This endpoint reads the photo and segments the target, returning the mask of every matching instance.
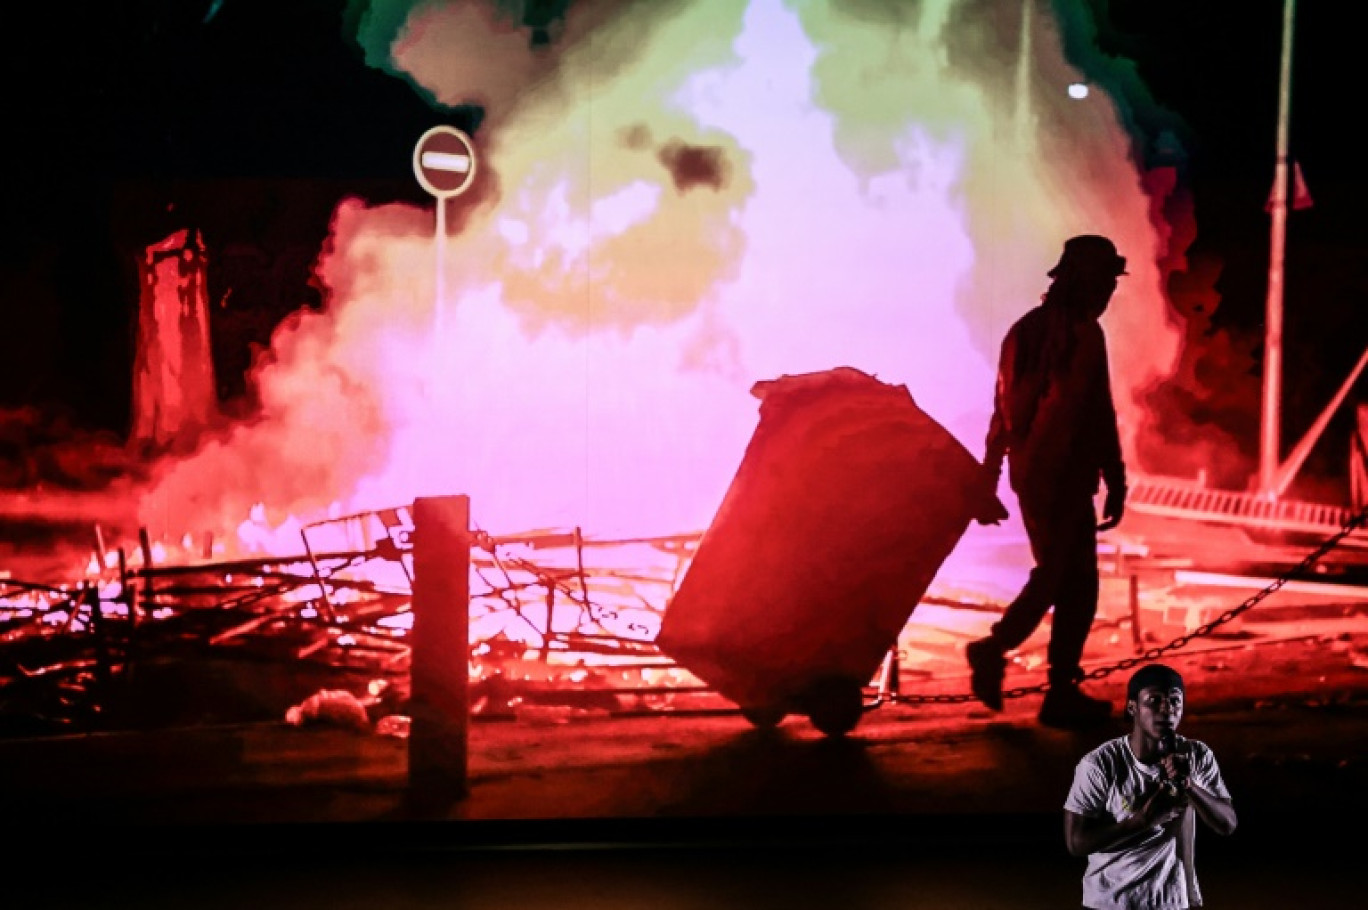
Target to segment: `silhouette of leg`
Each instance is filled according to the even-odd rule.
[[[1099,579],[1096,550],[1096,519],[1092,500],[1069,503],[1068,511],[1060,514],[1057,529],[1060,536],[1061,563],[1064,567],[1056,594],[1048,654],[1051,685],[1076,685],[1081,677],[1080,660],[1097,611],[1099,591]]]
[[[1024,586],[991,630],[991,637],[1001,650],[1008,651],[1020,646],[1036,629],[1056,600],[1070,561],[1067,536],[1060,534],[1059,522],[1048,502],[1038,503],[1023,495],[1020,499],[1023,521],[1036,565],[1031,571]]]
[[[1050,686],[1041,707],[1039,719],[1042,724],[1067,729],[1086,729],[1106,721],[1111,712],[1111,704],[1105,700],[1092,698],[1078,689],[1082,678],[1080,660],[1097,611],[1099,586],[1096,552],[1096,516],[1091,498],[1079,494],[1062,503],[1055,529],[1059,535],[1061,563],[1064,567],[1056,597],[1048,653]]]
[[[972,671],[970,688],[977,699],[991,710],[999,711],[1003,708],[1002,685],[1005,674],[1005,652],[1017,647],[1034,632],[1053,603],[1066,564],[1048,512],[1048,497],[1042,502],[1030,497],[1019,495],[1023,520],[1036,564],[1022,589],[987,636],[966,646],[965,654]]]

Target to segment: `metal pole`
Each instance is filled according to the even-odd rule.
[[[1031,66],[1032,0],[1022,0],[1021,27],[1018,45],[1018,55],[1014,86],[1014,108],[1012,116],[1016,146],[1020,149],[1028,148],[1031,136],[1033,123],[1031,100]]]
[[[146,615],[151,616],[154,610],[155,589],[152,572],[153,566],[153,554],[149,534],[146,527],[139,527],[139,545],[142,558],[142,569],[143,581],[141,599],[142,608]]]
[[[446,197],[439,195],[436,199],[436,224],[434,241],[435,253],[435,300],[434,333],[440,339],[443,326],[443,315],[445,295],[443,266],[446,258],[446,240],[447,236],[446,219]]]
[[[1295,446],[1279,469],[1275,478],[1274,495],[1279,497],[1284,494],[1340,406],[1368,363],[1368,348],[1366,348],[1356,365],[1335,395],[1300,442]]]
[[[82,583],[80,602],[85,604],[90,610],[90,628],[93,638],[96,657],[96,677],[100,687],[99,699],[103,701],[109,697],[109,686],[111,678],[111,663],[108,637],[98,585],[87,581]]]
[[[98,567],[97,574],[102,573],[106,567],[107,550],[101,526],[97,522],[94,525],[94,538],[98,563]]]
[[[1144,641],[1141,622],[1138,575],[1132,572],[1128,578],[1129,610],[1130,608],[1132,641],[1135,654],[1140,655],[1144,653]]]
[[[1295,0],[1285,0],[1282,39],[1275,174],[1271,205],[1272,220],[1268,285],[1267,289],[1262,414],[1260,445],[1260,493],[1269,498],[1277,498],[1276,481],[1280,455],[1280,406],[1281,394],[1285,237],[1286,232],[1288,159],[1291,82],[1291,62]]]

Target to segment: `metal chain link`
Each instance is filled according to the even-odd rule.
[[[1323,541],[1292,568],[1237,606],[1226,611],[1214,619],[1164,645],[1150,648],[1138,655],[1090,670],[1083,675],[1083,680],[1094,680],[1153,661],[1169,653],[1181,649],[1195,639],[1203,637],[1252,608],[1293,580],[1299,577],[1340,544],[1343,540],[1368,521],[1368,507],[1347,522],[1333,535]],[[892,695],[887,699],[902,704],[959,704],[977,700],[971,693],[930,695]],[[1011,699],[1046,692],[1050,687],[1048,681],[1033,685],[1016,687],[1003,691],[1003,699]]]

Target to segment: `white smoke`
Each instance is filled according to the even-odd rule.
[[[173,468],[144,503],[149,524],[174,533],[230,520],[263,501],[274,517],[379,507],[438,493],[469,493],[478,524],[493,530],[578,525],[593,534],[673,533],[706,527],[756,423],[753,381],[847,364],[907,386],[920,405],[978,455],[988,420],[996,346],[1011,321],[1037,302],[1062,240],[1075,233],[1107,232],[1131,260],[1131,274],[1108,315],[1121,413],[1133,416],[1132,393],[1170,370],[1176,343],[1159,289],[1149,205],[1113,107],[1097,92],[1081,107],[1063,92],[1078,76],[1063,60],[1050,24],[1037,12],[1008,59],[983,66],[950,51],[965,31],[1005,27],[958,17],[949,0],[899,6],[896,15],[859,16],[843,3],[699,0],[663,5],[646,22],[594,8],[591,28],[567,18],[565,46],[552,61],[523,66],[513,42],[473,40],[484,27],[463,4],[419,6],[393,53],[413,78],[442,100],[481,99],[495,127],[476,137],[488,191],[463,211],[462,228],[446,245],[442,331],[435,332],[433,212],[350,200],[341,205],[318,274],[332,291],[326,312],[284,326],[256,378],[265,404],[261,418]],[[1030,54],[1030,92],[1012,93],[1017,51]]]

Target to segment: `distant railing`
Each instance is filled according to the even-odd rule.
[[[1241,492],[1209,488],[1201,481],[1163,477],[1132,477],[1128,490],[1127,507],[1141,513],[1166,517],[1234,525],[1255,529],[1328,535],[1334,533],[1348,523],[1353,514],[1349,508],[1328,504],[1307,502],[1285,498],[1273,499],[1254,492]],[[1344,541],[1349,546],[1368,546],[1368,533],[1359,528]]]

